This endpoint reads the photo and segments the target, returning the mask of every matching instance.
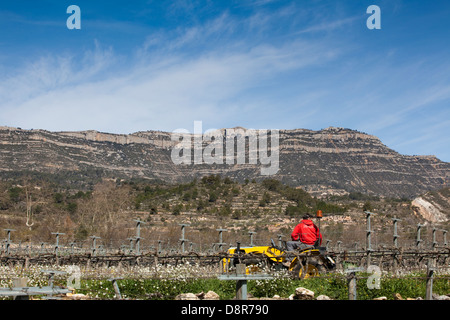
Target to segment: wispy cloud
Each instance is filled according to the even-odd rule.
[[[246,35],[236,39],[232,37],[243,23],[225,14],[211,22],[178,31],[174,35],[160,34],[148,39],[136,52],[136,59],[126,63],[110,48],[104,49],[97,43],[94,50],[83,54],[81,61],[69,55],[58,55],[42,58],[28,65],[16,75],[3,80],[0,87],[2,92],[0,100],[2,111],[0,121],[4,124],[26,127],[41,127],[52,130],[95,129],[128,133],[134,131],[152,129],[169,130],[188,125],[199,119],[209,122],[211,126],[218,127],[226,125],[228,119],[238,119],[244,109],[258,117],[258,106],[249,100],[249,92],[256,94],[268,87],[275,89],[278,81],[284,81],[285,74],[335,58],[323,44],[296,40],[274,45],[267,43],[248,45]],[[188,53],[192,46],[198,46],[200,41],[202,45],[211,44],[200,52]],[[248,19],[244,24],[247,28],[253,27]],[[215,40],[219,35],[223,41]]]
[[[1,107],[5,108],[7,104],[11,109],[16,104],[20,104],[41,95],[70,86],[76,85],[80,83],[91,81],[101,74],[104,78],[108,73],[108,67],[114,63],[115,57],[112,48],[102,49],[98,42],[94,42],[94,49],[84,51],[81,56],[76,56],[71,53],[42,56],[36,59],[28,61],[19,69],[10,71],[8,74],[4,74],[0,84]]]
[[[85,34],[96,34],[98,40],[83,38],[84,49],[91,44],[91,49],[50,53],[31,57],[17,67],[0,65],[0,125],[5,125],[54,130],[76,130],[93,129],[110,132],[125,133],[153,129],[170,131],[179,128],[189,129],[195,120],[202,120],[205,127],[245,126],[255,128],[299,128],[318,129],[330,126],[346,127],[374,134],[396,150],[408,154],[437,153],[423,146],[448,146],[448,116],[443,110],[450,100],[449,69],[446,49],[427,56],[397,44],[399,35],[364,32],[365,11],[349,11],[330,1],[319,1],[307,7],[296,1],[288,2],[258,0],[250,2],[234,1],[234,6],[217,8],[210,2],[176,2],[163,13],[170,22],[170,28],[129,23],[130,19],[116,20],[87,20],[96,31],[90,29]],[[136,33],[126,46],[103,38],[111,39],[124,25],[127,29],[119,34],[122,40],[128,35]],[[214,12],[208,19],[197,12]],[[20,20],[20,16],[10,15],[8,19]],[[450,161],[448,151],[442,153]]]
[[[316,24],[305,27],[305,28],[295,32],[295,34],[299,35],[309,33],[319,32],[322,31],[326,31],[330,32],[335,30],[336,29],[347,27],[351,24],[358,20],[361,20],[362,16],[353,16],[355,17],[350,17],[341,19],[333,20],[322,21]]]
[[[0,19],[1,23],[6,23],[8,22],[13,23],[18,29],[22,25],[32,25],[36,27],[57,27],[63,24],[60,20],[54,19],[47,19],[49,18],[43,19],[38,18],[32,19],[28,19],[24,16],[20,14],[13,12],[5,10],[0,10]]]
[[[292,43],[279,48],[261,46],[248,51],[240,51],[224,54],[212,53],[186,60],[175,56],[160,57],[159,65],[140,63],[128,68],[126,74],[109,72],[110,76],[106,78],[102,76],[108,65],[115,68],[117,64],[105,65],[95,57],[102,56],[114,60],[110,52],[92,52],[90,60],[86,58],[86,63],[80,66],[69,59],[57,57],[40,62],[33,68],[29,68],[18,76],[3,82],[2,86],[4,90],[1,101],[3,111],[0,120],[9,124],[19,124],[24,127],[33,127],[40,126],[54,130],[85,128],[111,130],[112,127],[121,132],[128,132],[132,130],[161,129],[169,130],[175,126],[189,125],[196,119],[207,121],[214,126],[225,125],[224,120],[239,116],[239,110],[223,109],[227,104],[237,100],[248,91],[276,80],[282,73],[308,66],[315,62],[324,60],[318,47],[299,43]]]

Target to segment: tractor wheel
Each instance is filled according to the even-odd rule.
[[[313,277],[317,277],[325,271],[325,269],[322,264],[321,264],[317,261],[314,259],[309,259],[303,266],[299,263],[297,263],[293,269],[293,274],[294,278],[301,279],[305,279]]]

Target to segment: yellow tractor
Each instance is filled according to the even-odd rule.
[[[270,246],[260,246],[240,247],[239,242],[235,248],[230,248],[227,253],[227,257],[222,260],[224,273],[236,268],[237,264],[245,265],[247,274],[257,273],[262,271],[266,268],[278,270],[288,269],[291,272],[294,278],[303,278],[314,277],[332,270],[336,268],[336,264],[331,255],[326,252],[326,247],[319,247],[319,237],[314,245],[306,245],[299,249],[292,251],[287,251],[285,241],[283,247],[275,245],[273,239]],[[318,210],[316,216],[319,222],[318,230],[320,230],[320,220],[323,216],[321,210]]]
[[[294,278],[303,278],[314,277],[332,270],[336,267],[335,262],[331,256],[327,254],[324,247],[310,246],[302,250],[291,252],[286,251],[285,249],[275,245],[273,239],[270,246],[263,246],[241,247],[238,242],[237,247],[230,248],[227,252],[227,257],[222,259],[223,271],[228,272],[234,269],[237,264],[245,264],[246,268],[246,274],[253,274],[263,272],[267,268],[274,270],[288,270]],[[287,264],[286,261],[292,261]]]

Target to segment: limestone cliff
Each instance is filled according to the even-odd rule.
[[[423,219],[432,223],[440,223],[445,222],[450,220],[450,188],[445,188],[440,190],[428,192],[425,194],[414,199],[411,204],[414,211],[416,215]]]
[[[13,178],[25,173],[62,179],[69,183],[90,183],[96,179],[103,177],[155,179],[171,182],[181,182],[212,174],[220,174],[237,180],[274,178],[293,186],[299,186],[316,195],[335,193],[344,193],[353,191],[391,197],[408,197],[413,198],[429,191],[447,187],[450,179],[450,163],[443,162],[432,156],[410,156],[402,155],[385,146],[377,137],[349,129],[329,128],[317,131],[302,129],[279,131],[279,170],[274,176],[261,176],[260,164],[185,164],[175,165],[171,157],[171,151],[176,142],[171,140],[171,133],[158,131],[137,132],[129,135],[104,133],[96,131],[62,132],[52,132],[44,130],[23,130],[18,128],[0,127],[0,175],[4,178]]]

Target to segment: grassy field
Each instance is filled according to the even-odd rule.
[[[138,267],[121,270],[113,268],[106,268],[86,270],[81,269],[79,287],[75,292],[86,295],[91,299],[97,299],[108,300],[117,298],[110,278],[121,278],[117,282],[123,299],[149,299],[172,300],[178,295],[184,293],[198,293],[212,291],[218,294],[221,300],[229,300],[234,298],[236,294],[236,281],[225,281],[217,279],[217,271],[199,266],[186,265],[176,267],[170,266],[154,268],[148,268]],[[314,292],[316,298],[320,295],[325,295],[335,300],[348,300],[348,285],[346,275],[338,273],[331,273],[320,277],[305,279],[293,279],[283,272],[273,273],[273,280],[249,280],[248,285],[248,294],[255,298],[272,298],[276,295],[283,299],[288,299],[298,287],[304,287]],[[399,294],[404,298],[425,298],[426,290],[426,274],[409,274],[401,276],[393,276],[385,273],[381,276],[379,289],[370,289],[367,283],[370,274],[362,273],[357,273],[357,300],[369,300],[383,296],[389,299],[394,299],[394,294]],[[18,267],[0,266],[0,287],[12,287],[12,279],[25,276],[28,280],[28,286],[47,286],[47,277],[41,272],[46,269],[68,271],[67,267],[57,266],[43,266],[35,265],[25,270]],[[439,295],[446,295],[450,293],[450,275],[436,275],[433,284],[433,292]],[[55,285],[66,287],[71,273],[60,275],[55,278]]]

